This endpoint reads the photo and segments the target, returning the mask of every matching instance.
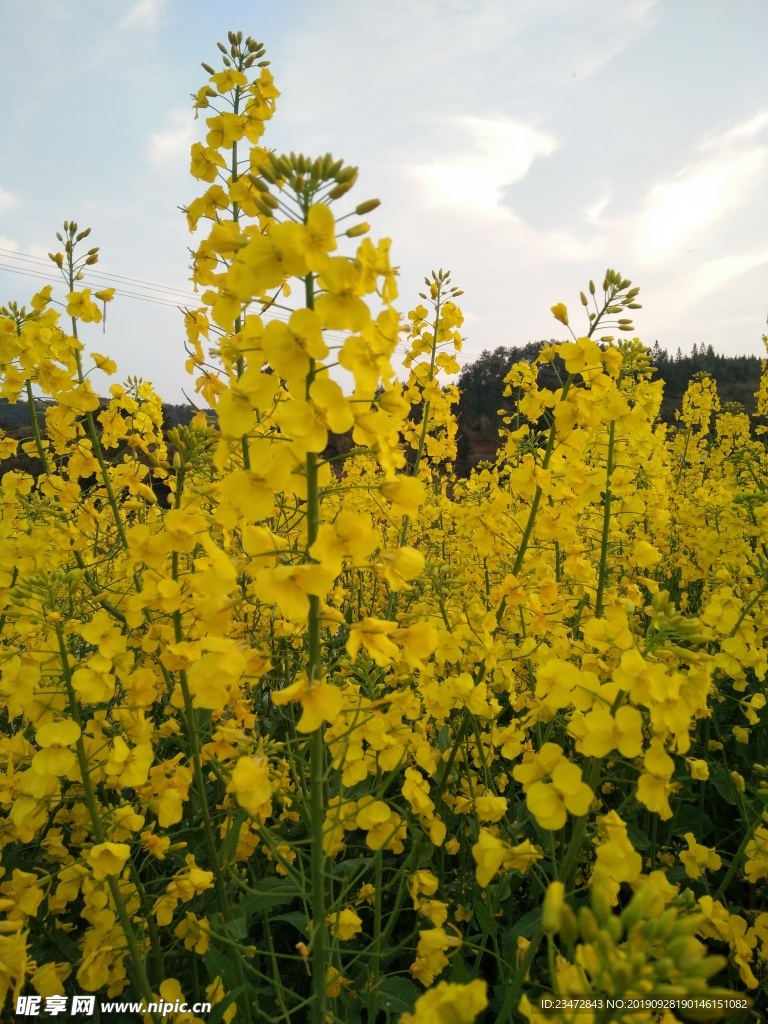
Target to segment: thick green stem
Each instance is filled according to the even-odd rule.
[[[543,935],[543,930],[539,924],[533,935],[523,960],[515,975],[514,979],[509,988],[497,1018],[497,1024],[504,1024],[511,1019],[513,1014],[518,1008],[524,982],[539,948]]]
[[[607,577],[608,548],[612,497],[611,490],[611,478],[614,466],[615,428],[615,420],[610,422],[606,470],[606,483],[604,495],[603,521],[601,543],[601,550],[595,606],[595,616],[599,618],[602,614],[604,590]]]
[[[325,811],[327,805],[324,728],[320,726],[310,736],[310,781],[309,788],[310,871],[313,923],[311,940],[312,988],[311,1021],[315,1024],[325,1024],[328,1004],[327,989],[327,977],[329,962],[328,933],[326,919],[327,908],[330,904],[327,898],[326,857],[323,840]],[[321,609],[319,597],[312,595],[309,599],[309,609],[307,623],[307,673],[309,686],[319,685],[322,675]],[[320,518],[320,509],[317,454],[309,451],[306,456],[307,498],[306,509],[307,553],[317,537]],[[314,277],[309,273],[305,279],[305,299],[307,308],[314,309]],[[311,360],[306,386],[307,400],[315,372],[315,361]]]
[[[85,416],[93,453],[98,463],[102,481],[106,491],[109,504],[113,514],[117,533],[123,548],[127,549],[128,545],[125,530],[105,461],[93,414],[91,410],[86,410]],[[70,291],[74,291],[76,276],[71,247],[68,252],[68,272]],[[78,382],[81,386],[85,384],[85,379],[79,347],[75,347],[75,358]],[[73,337],[78,341],[77,318],[73,316],[71,320]]]
[[[116,877],[108,876],[107,881],[129,952],[129,970],[139,993],[147,1005],[154,1001],[145,966],[145,958],[138,941]],[[76,743],[76,753],[86,807],[90,818],[92,832],[98,845],[106,841],[106,836],[91,780],[87,753],[81,733]],[[74,722],[81,727],[80,709],[74,689],[67,648],[62,626],[57,623],[56,633],[70,713]],[[158,1024],[159,1018],[153,1012],[152,1019]]]
[[[184,704],[187,737],[193,764],[193,772],[209,858],[214,877],[215,889],[220,912],[225,920],[231,920],[232,914],[225,876],[220,862],[218,845],[208,803],[201,753],[197,711],[194,707],[186,671],[179,670],[179,684]],[[237,1004],[246,1022],[250,1023],[252,1019],[251,1010],[241,958],[237,956],[234,962],[237,982],[242,991],[237,1000]],[[178,472],[175,499],[175,509],[181,506],[186,466],[182,465]],[[173,613],[174,640],[177,644],[183,641],[181,614],[178,610]],[[178,581],[178,552],[172,552],[171,574],[174,581]]]
[[[30,414],[30,419],[37,451],[46,476],[50,476],[51,472],[46,453],[43,444],[35,406],[31,382],[28,378],[25,383],[28,403]]]
[[[375,878],[373,938],[372,943],[368,986],[370,994],[369,999],[369,1020],[375,1021],[378,1014],[378,998],[379,976],[381,965],[382,942],[383,894],[382,890],[383,880],[383,851],[379,850],[375,859]]]
[[[517,575],[522,567],[525,555],[529,544],[542,494],[541,486],[537,485],[532,501],[529,513],[512,570],[512,575]],[[557,431],[557,420],[553,418],[541,467],[544,471],[548,468],[554,449]],[[573,380],[572,373],[566,380],[563,386],[560,401],[565,401]]]
[[[714,895],[714,899],[719,900],[727,889],[736,871],[740,864],[745,851],[748,844],[751,840],[755,830],[762,820],[762,812],[754,820],[746,831],[741,843],[738,849],[732,858],[731,863],[717,890]]]
[[[410,475],[418,477],[425,447],[429,427],[431,404],[428,399],[424,405],[422,417],[422,426],[415,460]],[[434,379],[436,362],[438,329],[442,299],[439,285],[435,301],[435,313],[429,373],[427,379],[429,385]],[[388,620],[392,618],[397,606],[397,595],[393,590],[389,595],[384,617]],[[398,545],[400,547],[404,547],[410,524],[410,517],[406,514],[402,521]]]
[[[312,1024],[324,1024],[327,1010],[327,996],[328,938],[326,920],[325,855],[323,840],[324,801],[323,797],[324,749],[323,731],[321,727],[312,734],[310,741],[310,768],[313,784],[310,788],[311,840],[311,861],[310,865],[313,925],[311,939],[312,983]]]

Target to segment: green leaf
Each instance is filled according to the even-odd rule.
[[[451,734],[448,726],[444,725],[440,730],[437,737],[437,742],[438,748],[442,753],[451,748],[452,742]]]
[[[220,859],[222,864],[228,864],[234,859],[234,855],[236,850],[242,824],[247,820],[248,816],[247,811],[239,810],[223,842],[220,854]]]
[[[407,978],[396,976],[391,976],[384,979],[378,990],[381,1003],[388,1012],[399,1014],[412,1011],[415,1002],[421,993],[415,984]]]
[[[719,794],[725,801],[734,806],[739,806],[739,802],[737,798],[734,784],[726,768],[722,765],[718,765],[710,776],[710,781]]]
[[[451,964],[450,981],[459,984],[468,984],[474,977],[467,965],[460,951],[451,957]]]
[[[515,940],[520,936],[528,939],[532,938],[534,932],[541,919],[542,907],[537,907],[521,917],[514,926],[509,933],[510,939]]]
[[[651,845],[651,840],[647,835],[637,824],[629,823],[627,827],[627,835],[633,846],[638,851],[643,851],[649,849]]]
[[[300,895],[295,884],[291,879],[267,878],[261,880],[251,896],[243,901],[242,906],[245,918],[249,920],[257,914],[277,906],[289,903]]]
[[[277,922],[287,922],[308,937],[309,933],[309,924],[306,914],[298,911],[294,911],[279,915],[274,916],[270,915],[270,924]]]
[[[333,864],[334,876],[344,879],[372,865],[373,861],[373,857],[353,857],[347,860],[343,860]]]
[[[78,946],[62,928],[54,928],[49,932],[49,936],[62,958],[73,964],[78,961],[80,954]]]
[[[206,1018],[207,1024],[221,1024],[225,1012],[237,999],[244,988],[240,987],[228,992],[222,1001],[214,1006],[210,1014]]]
[[[472,908],[483,935],[490,936],[496,935],[498,928],[498,923],[494,917],[486,903],[477,898]]]
[[[236,967],[229,950],[224,951],[212,944],[204,956],[204,961],[210,977],[221,977],[224,990],[229,993],[235,990],[237,986],[237,974]]]
[[[221,926],[223,931],[236,939],[242,939],[246,938],[248,931],[247,921],[244,916],[240,915],[226,921],[223,921]]]
[[[514,876],[515,890],[519,888],[522,882],[522,878],[507,872],[502,875],[499,880],[489,886],[488,891],[495,903],[500,904],[506,902],[511,896],[513,892],[513,878]]]
[[[697,805],[686,804],[676,810],[672,834],[683,834],[687,832],[693,832],[697,840],[700,841],[712,832],[714,827],[712,820],[706,813],[700,813]]]

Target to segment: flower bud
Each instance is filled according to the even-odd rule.
[[[561,928],[562,918],[562,912],[565,896],[565,885],[559,881],[552,881],[548,887],[543,901],[542,918],[542,926],[545,933],[550,934],[557,934]]]
[[[590,902],[591,907],[597,920],[604,926],[612,917],[612,911],[609,894],[609,887],[606,879],[600,874],[596,872],[592,885],[592,892]]]
[[[653,941],[663,941],[674,933],[678,917],[676,908],[669,908],[660,915],[647,921],[644,925],[642,930],[645,937]]]
[[[328,199],[335,200],[340,198],[350,190],[353,184],[352,182],[343,182],[333,187],[328,193]]]
[[[261,214],[269,218],[273,217],[273,210],[264,200],[261,195],[253,200],[254,204]]]
[[[578,924],[581,937],[584,942],[593,942],[597,936],[598,930],[598,925],[594,913],[587,907],[581,907],[578,912]]]
[[[594,941],[594,945],[600,957],[606,963],[610,963],[615,956],[615,941],[609,931],[605,929],[599,929]]]
[[[362,203],[358,204],[354,211],[355,215],[362,216],[377,208],[381,202],[379,199],[371,199]]]
[[[356,181],[358,174],[358,168],[353,166],[349,166],[341,169],[336,176],[336,180],[340,184],[348,182],[352,184]]]
[[[269,187],[265,181],[263,181],[261,177],[249,173],[247,176],[252,185],[261,193],[269,193]]]
[[[665,949],[668,955],[672,957],[676,964],[681,968],[686,968],[688,963],[694,963],[701,959],[704,952],[704,948],[700,942],[692,936],[688,935],[680,935],[669,940],[665,945]]]
[[[721,956],[716,955],[708,956],[687,966],[686,971],[688,978],[699,978],[706,979],[715,976],[724,970],[727,965],[727,958]]]
[[[559,303],[551,307],[551,311],[556,320],[567,326],[569,322],[567,308],[564,303]]]

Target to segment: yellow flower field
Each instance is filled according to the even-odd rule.
[[[194,99],[202,130],[190,162],[201,193],[187,208],[201,306],[185,312],[186,362],[201,409],[190,426],[163,433],[160,398],[146,381],[130,380],[99,401],[90,370],[117,371],[110,357],[84,350],[79,324],[99,322],[112,290],[91,294],[78,275],[99,258],[75,223],[66,222],[52,258],[64,276],[64,313],[53,308],[51,287],[0,310],[0,395],[31,410],[26,453],[40,458],[41,476],[5,471],[0,490],[0,1001],[11,1016],[20,997],[89,994],[141,1002],[145,1021],[436,1024],[764,1019],[768,986],[768,711],[768,459],[761,426],[736,409],[722,410],[711,378],[691,381],[675,431],[657,419],[662,395],[647,350],[632,333],[638,289],[613,269],[581,295],[583,334],[561,301],[551,312],[572,338],[511,369],[505,384],[514,403],[497,461],[457,479],[454,407],[463,315],[449,273],[432,273],[403,316],[388,239],[372,242],[365,218],[378,204],[351,198],[358,170],[332,158],[272,153],[263,135],[280,97],[260,44],[234,33]],[[328,436],[351,432],[352,450],[336,455]],[[757,418],[768,416],[768,368],[764,367]],[[206,1000],[213,1009],[202,1016],[177,1007]],[[17,441],[0,436],[0,456],[13,457]],[[32,397],[52,399],[42,416]]]

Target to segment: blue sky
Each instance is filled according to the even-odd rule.
[[[0,169],[0,301],[27,299],[42,282],[5,269],[48,270],[18,257],[45,257],[65,217],[92,227],[101,271],[187,292],[190,237],[179,208],[198,193],[188,173],[189,146],[205,130],[204,119],[194,121],[189,96],[206,78],[199,61],[216,62],[216,42],[237,28],[264,43],[281,97],[264,142],[279,151],[331,152],[360,167],[357,201],[376,196],[383,204],[371,217],[373,237],[391,237],[393,262],[400,267],[400,309],[412,308],[424,277],[433,268],[451,268],[454,283],[465,290],[465,362],[487,348],[559,336],[548,308],[563,300],[579,325],[578,292],[612,266],[641,287],[636,334],[673,351],[704,343],[726,353],[761,353],[768,307],[768,131],[768,5],[758,0],[415,0],[261,0],[28,0],[23,4],[6,1],[0,8],[5,47],[1,120],[4,156]],[[124,297],[111,304],[106,328],[89,328],[85,341],[118,359],[120,380],[130,374],[152,380],[167,400],[178,400],[191,383],[184,373],[181,316],[173,307]],[[170,303],[182,296],[153,292]]]

